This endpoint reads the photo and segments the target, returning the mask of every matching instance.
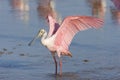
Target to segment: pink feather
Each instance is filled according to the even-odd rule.
[[[52,16],[48,15],[48,21],[50,29],[49,30],[48,37],[50,37],[54,34],[55,34],[60,25],[56,22],[56,21]]]
[[[70,44],[74,36],[78,31],[82,31],[90,28],[100,28],[103,23],[103,20],[97,18],[86,16],[70,16],[66,18],[65,18],[63,22],[58,30],[55,35],[56,37],[55,36],[55,40],[54,44],[59,47],[60,47],[61,51],[66,50],[67,51]]]

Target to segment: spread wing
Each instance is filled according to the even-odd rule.
[[[55,44],[54,42],[55,45],[60,47],[60,48],[68,50],[68,46],[69,46],[74,36],[78,31],[82,31],[90,28],[97,28],[101,27],[102,23],[103,25],[103,20],[96,18],[88,16],[72,16],[65,18],[63,22],[58,30],[55,35],[56,36],[55,39]]]
[[[55,34],[59,27],[59,25],[56,21],[52,16],[48,15],[48,18],[49,28],[50,26],[49,30],[48,37],[50,37],[54,34]]]

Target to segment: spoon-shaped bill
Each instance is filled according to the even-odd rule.
[[[29,46],[31,46],[35,41],[38,37],[38,33],[30,42],[28,45]]]
[[[30,46],[31,46],[37,38],[38,37],[36,37],[31,40],[33,41],[29,41],[31,42],[27,45]]]

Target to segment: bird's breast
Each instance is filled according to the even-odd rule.
[[[55,43],[51,40],[46,40],[45,42],[45,46],[50,47],[52,47],[54,44]]]

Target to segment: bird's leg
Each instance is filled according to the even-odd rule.
[[[62,76],[62,64],[61,53],[62,52],[58,51],[57,52],[59,59],[59,65],[60,71],[59,75]]]
[[[55,53],[51,52],[52,54],[55,65],[55,75],[57,75],[57,63],[55,55]]]
[[[55,73],[57,76],[57,62],[55,56],[53,56],[54,61],[55,65]]]
[[[60,71],[59,75],[60,74],[61,77],[62,75],[62,59],[60,57],[59,60]]]

